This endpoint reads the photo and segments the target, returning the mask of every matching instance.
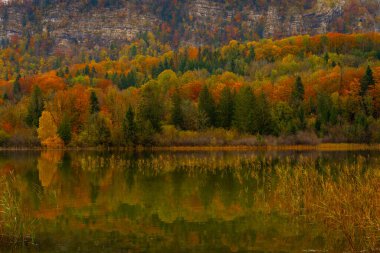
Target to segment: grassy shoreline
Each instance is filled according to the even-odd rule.
[[[380,144],[349,143],[321,143],[323,144],[309,145],[302,144],[300,145],[237,145],[217,145],[181,146],[149,146],[151,147],[138,146],[134,148],[130,147],[72,147],[56,148],[34,147],[1,147],[0,151],[175,151],[246,151],[380,151]]]

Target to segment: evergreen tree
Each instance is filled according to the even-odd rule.
[[[139,117],[141,117],[143,122],[149,121],[154,130],[159,132],[161,129],[161,123],[163,116],[163,108],[161,98],[156,85],[152,83],[153,84],[146,84],[142,91],[141,96],[141,100],[139,106]]]
[[[210,126],[215,126],[216,113],[215,104],[212,95],[211,95],[207,86],[204,86],[201,91],[199,97],[199,101],[198,107],[199,111],[204,112],[207,117],[207,125]]]
[[[57,132],[59,136],[64,142],[66,145],[70,142],[71,138],[71,123],[70,119],[66,116],[64,116],[62,121],[58,128]]]
[[[35,86],[33,91],[31,95],[30,101],[28,107],[26,121],[29,126],[39,127],[39,119],[41,116],[44,109],[44,104],[41,90],[39,86]]]
[[[132,69],[126,76],[124,73],[120,76],[120,81],[119,88],[122,89],[126,89],[130,87],[138,85],[137,84],[137,74],[136,70]]]
[[[336,107],[333,103],[331,97],[328,95],[323,93],[319,93],[317,96],[317,116],[316,123],[315,127],[317,131],[321,131],[325,125],[331,124],[335,124],[337,123],[338,111]]]
[[[183,126],[183,118],[181,106],[182,104],[182,100],[178,92],[178,90],[175,90],[177,91],[173,94],[172,101],[172,105],[171,118],[172,124],[176,126],[178,128],[182,128]]]
[[[255,131],[261,134],[272,134],[273,132],[274,126],[271,111],[270,106],[268,102],[264,93],[263,93],[257,98],[256,105],[253,109],[253,126],[256,127]]]
[[[299,105],[303,102],[304,98],[304,86],[302,82],[301,77],[298,76],[296,79],[292,93],[292,102],[293,106],[297,106]]]
[[[324,55],[323,59],[324,59],[325,64],[328,64],[329,58],[330,60],[329,55],[327,51]]]
[[[83,74],[86,75],[88,75],[89,77],[90,73],[90,69],[89,65],[86,65],[84,71],[83,69]]]
[[[124,135],[126,143],[135,146],[137,143],[137,131],[136,127],[135,116],[132,107],[130,106],[125,116],[125,118],[123,124]]]
[[[254,61],[255,57],[255,50],[253,46],[250,46],[249,49],[249,53],[246,59],[246,62],[249,63],[253,61]]]
[[[133,59],[137,54],[137,49],[136,45],[132,45],[130,49],[129,54],[130,59]]]
[[[372,69],[368,66],[366,70],[365,75],[361,78],[360,83],[361,86],[360,93],[361,96],[364,96],[367,92],[375,83],[373,76]]]
[[[18,101],[21,97],[21,91],[20,80],[21,76],[22,75],[18,74],[15,81],[14,80],[13,89],[13,95],[15,100]]]
[[[137,86],[137,73],[135,69],[132,69],[132,70],[128,72],[126,79],[127,83],[127,87],[136,86]]]
[[[103,145],[108,146],[110,143],[110,139],[111,135],[110,130],[104,118],[99,115],[101,114],[97,114],[95,115],[96,119],[96,122],[97,136],[97,145]]]
[[[255,105],[255,98],[251,88],[246,86],[240,89],[235,98],[235,106],[233,120],[233,125],[240,131],[246,133],[254,133],[257,128],[253,125],[254,121],[253,109]]]
[[[96,94],[95,91],[92,91],[90,97],[90,113],[92,114],[96,113],[100,111],[99,102]]]
[[[93,66],[91,70],[90,77],[93,78],[94,78],[97,72],[94,66]]]
[[[230,88],[229,87],[225,87],[222,92],[221,95],[220,102],[218,107],[219,121],[219,125],[224,128],[228,129],[231,127],[233,119],[234,109],[234,100],[233,95]]]

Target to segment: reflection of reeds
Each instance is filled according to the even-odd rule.
[[[0,179],[0,244],[6,244],[4,245],[15,244],[28,244],[33,242],[35,228],[37,220],[31,216],[29,212],[23,209],[20,191],[17,188],[17,182],[12,172],[10,175],[4,176]]]

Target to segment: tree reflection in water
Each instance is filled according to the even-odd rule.
[[[365,249],[376,249],[379,245],[379,207],[380,197],[376,190],[380,188],[379,153],[341,152],[332,153],[276,152],[261,153],[249,152],[162,152],[148,153],[43,151],[39,152],[0,153],[0,173],[5,181],[12,171],[20,204],[20,212],[31,214],[29,218],[38,219],[38,225],[34,229],[36,244],[30,247],[42,252],[61,251],[121,252],[160,251],[170,252],[189,251],[205,252],[272,251],[332,250]],[[3,215],[2,232],[7,232]],[[2,249],[7,250],[9,245],[4,245]]]

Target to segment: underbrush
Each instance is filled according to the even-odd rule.
[[[162,128],[162,132],[156,135],[154,141],[155,145],[160,146],[235,146],[265,146],[288,145],[318,145],[321,141],[314,132],[299,132],[293,135],[276,137],[274,136],[266,136],[242,134],[234,130],[227,130],[218,128],[201,131],[184,131],[176,129],[174,126],[167,125]]]

